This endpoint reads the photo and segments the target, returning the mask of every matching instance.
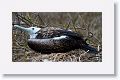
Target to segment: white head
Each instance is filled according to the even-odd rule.
[[[14,27],[15,27],[22,30],[26,32],[31,36],[29,37],[36,35],[36,33],[42,28],[32,27],[26,28],[18,25],[14,25]]]

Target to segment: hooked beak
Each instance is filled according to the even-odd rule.
[[[28,33],[30,35],[35,34],[42,28],[32,27],[26,28],[18,25],[14,25],[14,27],[15,27]]]
[[[27,28],[17,25],[14,25],[14,27],[15,27],[26,32],[27,32]]]

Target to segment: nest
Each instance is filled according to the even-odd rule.
[[[63,28],[68,30],[71,29],[71,30],[81,34],[88,39],[87,42],[89,44],[95,48],[97,48],[98,45],[100,45],[100,49],[102,49],[102,13],[98,12],[88,13],[90,12],[70,13],[46,13],[48,12],[43,13],[21,12],[13,12],[12,16],[12,20],[13,24],[16,24],[23,25],[26,27],[36,25],[39,27],[56,26],[52,28],[56,29],[54,28],[57,27],[57,29]],[[28,47],[27,42],[28,35],[25,33],[21,31],[17,30],[13,28],[12,31],[12,61],[15,62],[102,62],[102,52],[99,52],[99,53],[95,55],[95,54],[88,53],[80,49],[73,50],[65,53],[59,53],[43,54],[35,52]],[[46,29],[47,31],[47,28]]]

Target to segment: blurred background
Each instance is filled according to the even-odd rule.
[[[69,29],[80,34],[84,36],[84,39],[87,39],[87,43],[91,45],[93,47],[97,49],[99,45],[99,49],[102,49],[102,13],[100,12],[13,12],[12,15],[12,24],[15,25],[15,24],[20,25],[26,27],[35,26],[43,28],[48,27],[57,27],[65,29]],[[30,49],[27,44],[27,39],[29,38],[28,34],[13,27],[12,28],[12,61],[15,62],[102,62],[102,52],[101,52],[96,55],[92,54],[89,54],[84,51],[80,49],[73,50],[69,52],[65,53],[59,53],[45,54],[37,53]]]

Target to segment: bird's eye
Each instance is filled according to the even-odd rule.
[[[31,29],[34,30],[34,28]]]

